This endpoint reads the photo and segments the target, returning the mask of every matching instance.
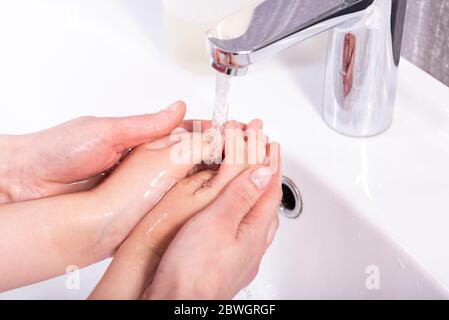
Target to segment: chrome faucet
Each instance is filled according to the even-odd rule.
[[[343,134],[354,137],[367,137],[383,133],[392,124],[403,30],[407,0],[266,0],[224,19],[208,32],[208,41],[212,66],[218,71],[232,76],[246,75],[249,65],[276,54],[300,42],[331,29],[325,80],[325,89],[322,110],[323,119],[330,127]]]

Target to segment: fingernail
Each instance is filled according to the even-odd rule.
[[[270,182],[272,178],[272,174],[270,169],[265,167],[266,168],[260,168],[258,169],[252,174],[251,179],[255,186],[260,189],[264,189]]]
[[[170,112],[174,112],[178,110],[179,106],[178,102],[177,102],[175,103],[174,103],[167,107],[165,110]]]

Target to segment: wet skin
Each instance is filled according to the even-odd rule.
[[[92,299],[140,299],[144,291],[151,283],[160,260],[175,235],[190,218],[210,204],[231,181],[246,169],[262,164],[266,158],[266,144],[263,133],[261,121],[255,120],[248,124],[246,131],[241,130],[239,124],[231,122],[227,124],[224,145],[225,153],[224,162],[216,172],[208,170],[199,172],[178,182],[164,197],[139,223],[133,230],[128,238],[120,247],[105,275],[91,295]]]

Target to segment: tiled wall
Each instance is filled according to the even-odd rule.
[[[408,0],[408,7],[403,46],[403,56],[417,65],[421,68],[449,86],[449,0]]]

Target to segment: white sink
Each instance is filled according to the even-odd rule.
[[[317,178],[316,174],[299,161],[288,158],[284,172],[298,183],[303,200],[304,210],[300,217],[294,220],[282,218],[278,235],[263,263],[256,281],[243,291],[237,298],[244,299],[413,299],[448,298],[448,293],[428,271],[407,253],[406,249],[392,239],[388,234],[369,222],[353,204]]]
[[[339,136],[325,125],[319,114],[323,86],[325,42],[325,36],[288,51],[274,59],[253,67],[247,77],[235,79],[230,118],[247,121],[255,117],[264,119],[268,134],[282,143],[284,160],[284,174],[296,183],[302,195],[304,210],[298,219],[282,218],[277,238],[265,259],[257,279],[237,298],[282,298],[286,299],[333,298],[377,299],[382,298],[449,298],[449,89],[406,61],[402,60],[395,121],[389,131],[378,137],[360,140]],[[183,70],[166,57],[162,44],[161,4],[157,1],[93,1],[78,7],[71,1],[23,1],[17,2],[1,2],[0,7],[0,71],[0,133],[21,133],[41,129],[80,115],[121,115],[151,112],[177,99],[184,99],[188,104],[190,118],[209,118],[212,112],[214,76],[193,74]],[[65,276],[0,294],[0,298],[47,298],[84,299],[95,285],[109,262],[105,261],[81,271],[81,290],[68,290],[65,286]]]

